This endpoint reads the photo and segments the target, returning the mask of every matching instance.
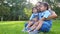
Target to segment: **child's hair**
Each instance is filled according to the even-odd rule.
[[[32,8],[32,12],[33,14],[33,9],[35,9],[33,8],[38,9],[35,7]]]
[[[44,6],[48,8],[46,10],[50,9],[49,8],[49,7],[48,3],[43,3]]]

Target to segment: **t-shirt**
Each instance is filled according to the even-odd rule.
[[[39,19],[39,17],[38,13],[32,13],[32,14],[29,20],[31,20],[36,17],[38,17]]]
[[[39,15],[39,20],[43,17],[45,18],[49,18],[47,17],[51,15],[51,14],[49,10],[45,10],[47,11],[40,12]],[[47,24],[52,25],[52,20],[44,20],[44,23]]]
[[[48,18],[49,15],[51,15],[50,11],[48,10],[41,12],[35,14],[33,13],[30,18],[31,21],[36,15],[37,15],[39,19],[39,21],[42,17],[47,18]],[[44,23],[50,25],[52,25],[52,20],[44,20]]]

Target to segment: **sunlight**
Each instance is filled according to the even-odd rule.
[[[29,2],[33,4],[34,5],[39,1],[37,0],[27,0],[27,2]]]

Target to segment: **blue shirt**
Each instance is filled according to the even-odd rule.
[[[32,14],[29,20],[31,20],[36,17],[39,17],[38,13],[32,13]]]
[[[51,15],[50,11],[48,10],[35,14],[33,13],[30,18],[31,21],[35,16],[36,15],[38,15],[39,19],[39,21],[42,17],[47,18],[48,18],[49,15]],[[44,23],[50,25],[52,25],[52,20],[44,20]]]
[[[48,10],[44,11],[39,13],[39,21],[42,17],[47,18],[48,18],[49,15],[51,15],[50,11]],[[47,24],[52,25],[52,20],[44,20],[44,23]]]

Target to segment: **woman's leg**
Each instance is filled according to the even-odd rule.
[[[45,23],[43,23],[43,24],[39,31],[46,33],[50,31],[51,25],[49,25]]]

